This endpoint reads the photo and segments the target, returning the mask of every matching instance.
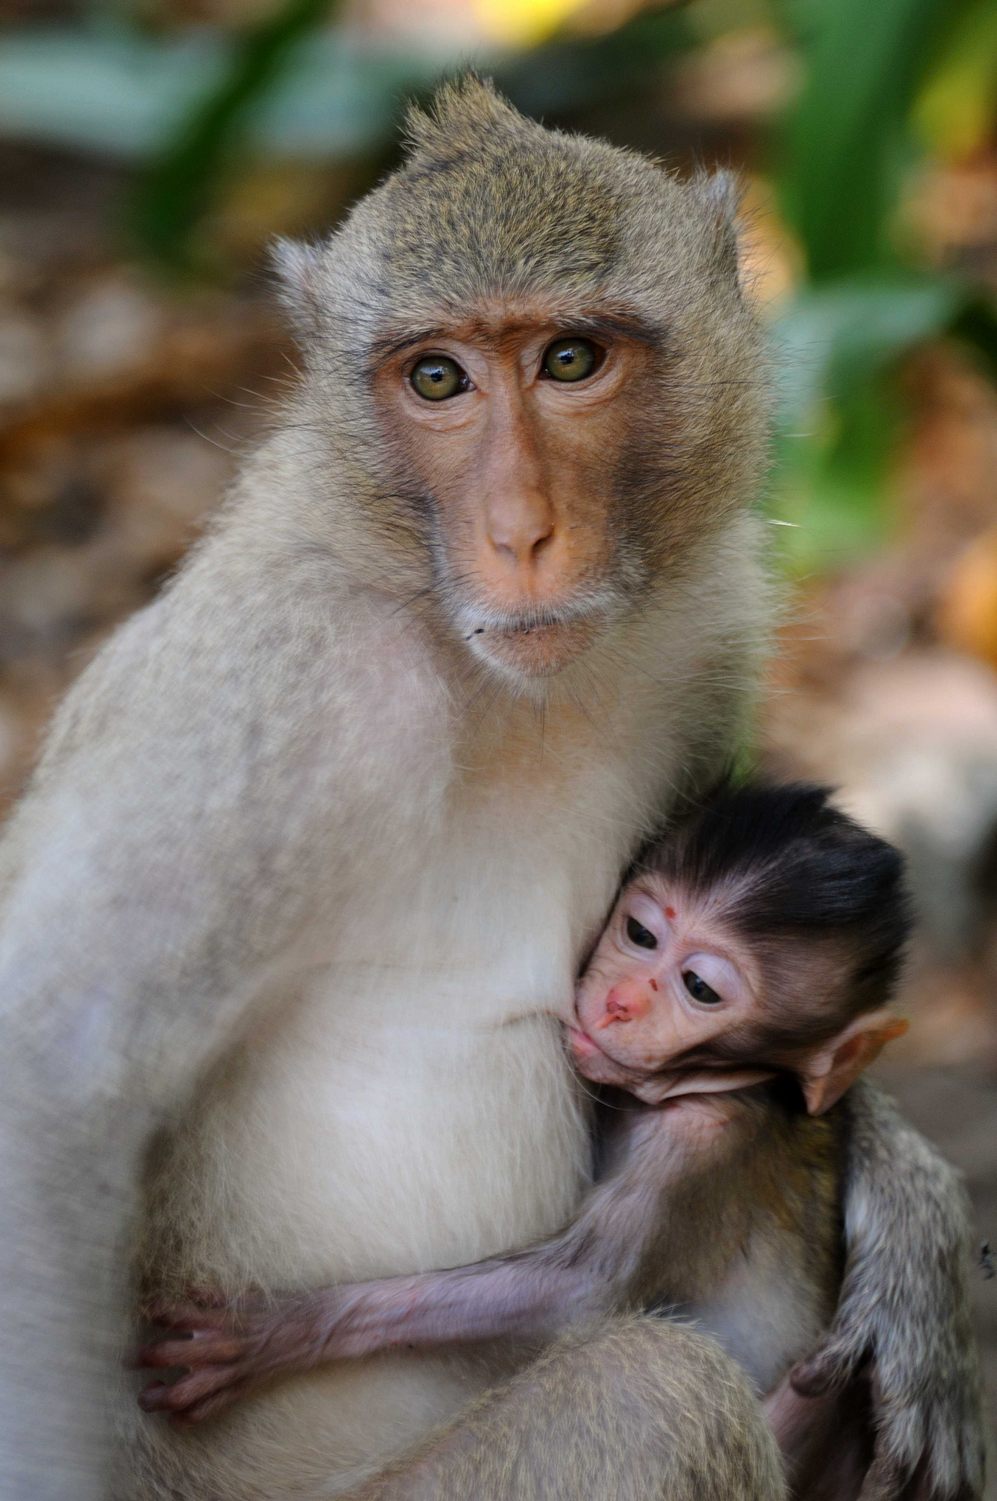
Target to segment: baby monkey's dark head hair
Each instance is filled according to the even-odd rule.
[[[830,788],[803,783],[781,785],[755,782],[737,788],[725,780],[663,840],[646,849],[638,864],[698,896],[708,896],[719,917],[767,960],[774,959],[782,940],[799,940],[792,948],[825,949],[833,944],[841,965],[841,983],[833,986],[833,995],[813,995],[805,1030],[811,1043],[832,1036],[841,1024],[888,1001],[896,984],[912,923],[902,855],[891,844],[862,827],[830,802]],[[798,1004],[777,985],[767,996],[768,1043],[777,1041],[782,1019],[787,1040],[800,1038],[801,1018]]]

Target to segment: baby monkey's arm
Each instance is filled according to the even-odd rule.
[[[278,1296],[252,1297],[233,1302],[205,1299],[178,1305],[159,1303],[148,1310],[149,1318],[166,1336],[139,1349],[133,1362],[141,1368],[182,1369],[173,1384],[154,1383],[141,1392],[139,1403],[147,1412],[162,1411],[185,1425],[213,1415],[260,1384],[276,1376],[400,1347],[422,1348],[506,1337],[547,1340],[568,1322],[626,1304],[628,1290],[661,1217],[660,1193],[646,1166],[638,1173],[627,1155],[619,1170],[589,1192],[576,1219],[559,1234],[526,1250],[450,1270],[392,1277]]]

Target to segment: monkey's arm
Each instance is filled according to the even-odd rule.
[[[817,1394],[849,1384],[868,1361],[877,1428],[875,1458],[862,1492],[862,1501],[951,1501],[973,1501],[982,1494],[983,1466],[981,1399],[977,1359],[969,1315],[967,1285],[971,1237],[969,1204],[958,1176],[901,1116],[890,1099],[862,1080],[846,1096],[850,1119],[845,1189],[846,1273],[836,1321],[819,1349],[790,1373],[793,1387],[801,1394]]]
[[[153,1382],[140,1393],[139,1403],[146,1412],[164,1412],[183,1424],[202,1421],[273,1377],[311,1369],[333,1361],[368,1356],[401,1347],[419,1349],[505,1337],[550,1338],[589,1301],[596,1306],[590,1274],[579,1264],[571,1265],[557,1257],[557,1241],[518,1254],[450,1270],[333,1286],[308,1293],[209,1306],[194,1304],[153,1308],[151,1318],[167,1336],[140,1349],[133,1360],[137,1367],[161,1370],[180,1368],[183,1374],[171,1384]]]
[[[668,1176],[661,1157],[644,1150],[636,1161],[626,1154],[615,1171],[588,1193],[576,1218],[562,1232],[526,1250],[453,1269],[335,1286],[308,1293],[214,1304],[161,1305],[150,1309],[150,1317],[168,1336],[138,1350],[134,1363],[141,1368],[184,1370],[172,1385],[156,1383],[143,1390],[139,1401],[146,1411],[162,1411],[185,1423],[201,1421],[275,1375],[305,1370],[336,1360],[367,1356],[398,1347],[415,1349],[501,1338],[549,1340],[570,1323],[637,1305],[640,1274],[650,1249],[661,1241],[663,1212],[660,1179]]]

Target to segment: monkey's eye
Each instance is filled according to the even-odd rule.
[[[693,970],[685,970],[682,976],[683,982],[689,994],[699,1003],[711,1005],[721,1003],[722,997],[713,989]]]
[[[626,934],[630,941],[640,947],[651,950],[658,949],[658,938],[631,915],[626,922]]]
[[[469,386],[469,379],[460,366],[451,358],[441,355],[429,355],[420,359],[411,372],[410,383],[419,396],[429,401],[441,401],[467,390]]]
[[[560,339],[549,345],[543,356],[542,374],[561,382],[575,382],[583,380],[593,373],[600,363],[601,352],[596,345],[583,337]]]

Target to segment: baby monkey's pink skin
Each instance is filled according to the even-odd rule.
[[[209,1292],[197,1292],[186,1304],[152,1303],[144,1312],[165,1335],[135,1352],[135,1367],[181,1371],[173,1383],[156,1382],[142,1390],[138,1401],[146,1412],[162,1412],[184,1427],[213,1416],[258,1386],[279,1375],[398,1348],[428,1348],[502,1338],[548,1341],[570,1323],[611,1311],[641,1301],[636,1291],[650,1241],[660,1240],[661,1191],[689,1174],[691,1164],[704,1169],[724,1156],[724,1128],[738,1116],[739,1097],[732,1092],[675,1099],[654,1110],[634,1104],[614,1110],[610,1131],[620,1166],[589,1194],[577,1219],[559,1235],[527,1250],[453,1269],[339,1285],[308,1292],[227,1301]]]
[[[623,1088],[646,1103],[657,1103],[674,1095],[740,1088],[773,1076],[771,1069],[727,1065],[719,1078],[715,1067],[681,1066],[680,1059],[689,1054],[708,1055],[713,1044],[739,1024],[763,1015],[761,967],[747,944],[738,940],[711,897],[694,895],[649,873],[625,887],[578,987],[576,999],[577,1025],[569,1027],[569,1044],[576,1067],[586,1079]]]
[[[665,1301],[693,1310],[728,1275],[724,1257],[715,1255],[712,1290],[707,1267],[718,1218],[731,1202],[731,1183],[769,1153],[774,1181],[801,1155],[798,1127],[766,1126],[766,1105],[747,1087],[773,1077],[749,1058],[710,1057],[710,1048],[742,1024],[764,1022],[765,977],[758,959],[712,903],[648,875],[626,886],[578,987],[569,1047],[580,1072],[588,1079],[622,1088],[639,1100],[612,1112],[610,1170],[588,1195],[577,1218],[558,1237],[520,1252],[456,1269],[233,1302],[201,1295],[178,1307],[160,1303],[147,1313],[165,1336],[136,1352],[136,1366],[180,1371],[176,1381],[149,1385],[138,1398],[143,1408],[189,1425],[214,1415],[255,1387],[285,1373],[401,1346],[426,1347],[506,1337],[546,1340],[577,1319]],[[813,1115],[830,1107],[898,1023],[874,1012],[819,1049],[802,1049],[792,1060]],[[739,1357],[750,1370],[754,1358],[762,1391],[803,1351],[782,1346],[782,1364],[760,1362],[754,1337]],[[673,1217],[685,1227],[669,1250],[667,1220],[681,1198]],[[813,997],[800,995],[801,1020]],[[779,1409],[795,1400],[787,1387]]]
[[[692,892],[651,872],[626,885],[578,986],[574,1022],[568,1028],[569,1046],[578,1072],[591,1081],[623,1088],[648,1105],[695,1093],[727,1092],[771,1079],[777,1069],[797,1076],[810,1113],[818,1115],[832,1106],[890,1039],[904,1034],[908,1025],[885,1010],[867,1011],[819,1047],[803,1044],[768,1048],[766,1068],[749,1048],[731,1046],[738,1033],[763,1036],[768,1019],[766,997],[775,977],[764,971],[757,948],[741,936],[725,914],[723,896],[715,891]],[[782,936],[777,942],[786,972],[795,975],[792,1003],[799,1011],[801,1029],[818,996],[824,1004],[841,985],[843,952],[833,949],[818,955],[812,943]]]

